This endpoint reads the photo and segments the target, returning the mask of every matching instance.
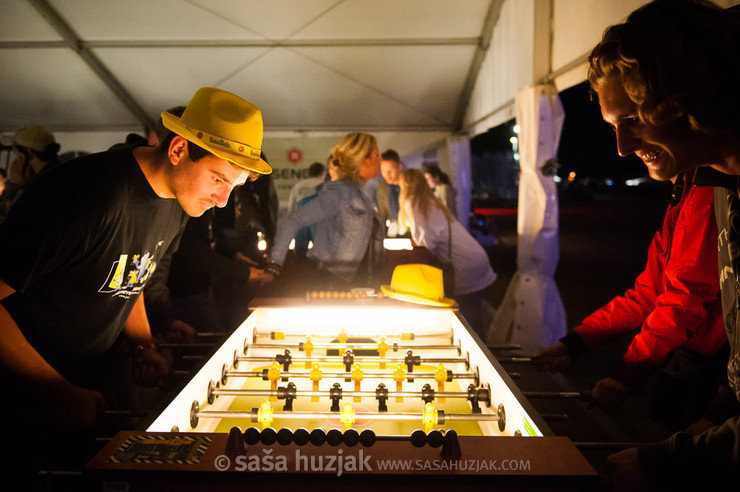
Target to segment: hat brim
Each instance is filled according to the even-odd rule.
[[[407,302],[438,307],[452,307],[455,303],[454,299],[446,298],[436,300],[423,297],[413,294],[392,289],[390,285],[381,285],[381,292],[388,297]]]
[[[222,148],[212,146],[201,140],[193,130],[181,123],[180,118],[167,112],[161,114],[164,126],[168,129],[181,136],[191,142],[207,150],[217,157],[227,160],[237,166],[244,169],[256,172],[260,174],[270,174],[272,170],[271,166],[262,159],[253,159],[241,154],[226,151]]]

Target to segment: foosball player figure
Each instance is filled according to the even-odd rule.
[[[305,353],[307,358],[310,358],[313,348],[312,337],[307,335],[305,343],[303,345],[303,349]],[[306,360],[305,365],[306,370],[311,368],[311,361]]]
[[[353,366],[352,375],[352,379],[354,382],[354,390],[358,393],[361,389],[361,383],[363,379],[363,372],[360,364],[356,362]],[[355,402],[361,402],[361,396],[355,396],[354,399]]]
[[[345,431],[350,428],[355,422],[355,411],[353,407],[352,403],[347,402],[343,404],[342,410],[340,414],[340,420],[344,426]]]
[[[319,391],[319,382],[322,378],[322,374],[320,369],[320,365],[317,363],[313,363],[309,374],[309,378],[312,382],[312,387],[313,391]],[[315,403],[319,401],[319,396],[312,396],[311,401]]]
[[[280,366],[278,362],[273,362],[267,373],[267,377],[270,382],[270,388],[271,392],[277,392],[278,381],[280,378]],[[268,399],[273,402],[278,400],[276,395],[270,395]]]
[[[380,341],[377,349],[380,359],[385,358],[388,349],[388,345],[385,337],[380,337]],[[386,369],[386,362],[382,361],[379,364],[379,369]]]
[[[435,370],[435,379],[437,383],[437,389],[440,393],[444,391],[444,383],[448,376],[447,372],[443,365],[444,364],[439,363]],[[443,403],[447,402],[445,397],[438,398],[438,403]]]
[[[396,383],[396,392],[402,392],[403,382],[406,377],[404,366],[402,363],[398,363],[395,369],[393,374],[393,378]],[[396,397],[396,403],[403,403],[403,397]]]
[[[376,398],[378,401],[378,412],[387,412],[388,390],[384,383],[380,383],[376,389]]]

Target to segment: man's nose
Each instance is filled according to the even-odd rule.
[[[225,189],[213,194],[212,197],[217,207],[222,208],[226,206],[231,191],[231,187],[224,188]]]
[[[633,129],[617,128],[616,132],[617,150],[619,155],[623,157],[630,155],[639,147],[640,140]]]

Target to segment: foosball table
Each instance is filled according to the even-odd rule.
[[[421,306],[391,299],[349,293],[315,293],[304,300],[262,300],[238,329],[215,352],[166,406],[154,414],[145,430],[120,432],[89,462],[85,472],[101,490],[159,490],[175,482],[178,489],[201,489],[218,483],[219,490],[241,489],[247,484],[265,483],[340,484],[360,489],[400,488],[400,477],[413,477],[412,483],[404,479],[403,489],[454,484],[462,478],[500,487],[558,490],[588,489],[594,486],[597,474],[568,438],[555,436],[478,337],[474,335],[456,309]]]

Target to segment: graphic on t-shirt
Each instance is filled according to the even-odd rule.
[[[103,285],[99,290],[100,293],[109,293],[114,296],[125,297],[129,297],[140,292],[143,288],[147,280],[156,268],[156,263],[153,254],[147,251],[144,255],[137,254],[133,255],[121,254],[111,267],[109,274]],[[163,243],[159,242],[158,247]]]

